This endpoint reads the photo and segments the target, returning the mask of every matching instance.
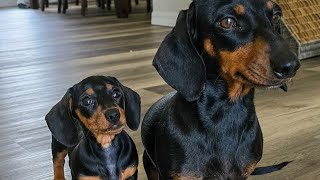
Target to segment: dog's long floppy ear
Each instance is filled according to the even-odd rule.
[[[165,81],[172,87],[180,93],[189,101],[193,101],[198,99],[202,93],[204,89],[205,85],[206,73],[206,69],[203,60],[197,50],[193,42],[193,37],[195,37],[196,27],[195,22],[196,24],[196,10],[194,2],[192,2],[188,10],[180,11],[176,24],[172,31],[168,34],[160,46],[154,58],[153,63],[154,66]]]
[[[139,126],[140,122],[141,108],[141,103],[139,94],[127,87],[122,85],[122,89],[124,93],[125,103],[125,112],[127,124],[129,128],[133,130],[137,130]]]
[[[53,135],[59,142],[68,147],[71,147],[75,145],[79,142],[79,138],[77,128],[74,121],[72,116],[70,107],[72,102],[71,95],[71,93],[72,89],[70,88],[59,102],[54,106],[53,107],[46,116],[45,119],[48,126]]]

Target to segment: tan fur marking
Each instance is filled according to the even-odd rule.
[[[103,180],[98,176],[79,176],[79,180]]]
[[[80,121],[90,130],[95,132],[96,131],[102,131],[109,128],[111,126],[105,117],[103,110],[101,106],[98,106],[95,112],[94,112],[90,118],[87,118],[83,116],[79,109],[77,109],[75,110],[77,115],[78,115]]]
[[[220,61],[220,65],[222,73],[222,76],[226,81],[228,85],[229,97],[232,102],[236,101],[242,96],[246,95],[254,85],[261,85],[275,83],[272,81],[273,75],[270,65],[269,58],[269,46],[262,38],[258,38],[253,42],[249,43],[239,48],[233,52],[227,51],[221,51],[220,54],[221,59]],[[236,74],[241,73],[246,79],[241,78]]]
[[[107,82],[106,87],[108,90],[112,90],[113,85],[112,84],[108,84]]]
[[[102,134],[95,134],[96,139],[99,144],[104,148],[108,148],[112,143],[113,139],[114,141],[115,135],[113,134],[108,135]]]
[[[123,129],[126,124],[125,114],[123,109],[118,106],[117,105],[117,109],[119,109],[120,113],[120,121],[123,126],[119,128],[114,130],[110,129],[111,125],[104,115],[104,111],[101,106],[98,106],[98,107],[94,113],[89,119],[84,117],[78,108],[75,111],[80,120],[85,126],[87,128],[91,131],[96,138],[97,142],[104,148],[106,148],[110,146],[116,134],[119,134]]]
[[[245,167],[243,174],[244,177],[246,177],[250,176],[253,171],[255,170],[257,163],[258,162],[254,162],[249,164]]]
[[[85,91],[88,95],[90,95],[94,94],[94,90],[91,88],[90,88]]]
[[[250,86],[245,85],[239,82],[233,81],[234,82],[232,83],[229,82],[233,82],[231,81],[228,82],[230,83],[229,88],[229,98],[231,102],[233,102],[237,101],[240,97],[245,95],[249,93],[250,91]]]
[[[121,173],[120,180],[125,180],[134,175],[137,170],[137,167],[133,166],[134,167],[130,167],[126,169]]]
[[[61,151],[63,152],[58,153],[54,160],[54,180],[65,180],[64,174],[64,170],[65,158],[68,153],[68,151],[66,150]]]
[[[245,7],[241,4],[239,4],[235,6],[234,9],[235,13],[238,15],[244,15],[245,13]]]
[[[214,51],[214,47],[210,39],[208,38],[204,40],[204,49],[211,57],[215,57],[216,55],[216,53]]]
[[[274,6],[274,2],[270,1],[267,1],[266,6],[269,10],[272,10]]]

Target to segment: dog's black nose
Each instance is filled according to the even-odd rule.
[[[273,70],[275,76],[279,79],[284,79],[292,77],[296,74],[296,72],[300,67],[300,63],[298,59],[293,59],[293,60],[286,63],[282,64],[277,67],[274,67]]]
[[[120,113],[118,109],[109,109],[105,112],[105,116],[109,121],[114,123],[115,122],[119,121],[120,117]]]

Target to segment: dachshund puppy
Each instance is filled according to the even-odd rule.
[[[134,142],[123,129],[127,124],[130,129],[135,130],[139,127],[141,108],[139,95],[129,88],[122,85],[116,78],[101,76],[92,76],[83,80],[69,89],[60,102],[55,105],[45,117],[48,126],[52,134],[52,150],[54,169],[54,179],[59,180],[64,179],[64,160],[67,154],[69,155],[69,162],[73,179],[86,180],[114,180],[137,179],[138,154]]]
[[[180,12],[176,24],[171,33],[166,36],[153,60],[153,64],[164,80],[177,91],[167,95],[154,104],[145,115],[142,125],[142,139],[145,149],[143,157],[145,170],[149,179],[170,180],[168,179],[193,179],[238,180],[246,179],[250,174],[264,174],[280,169],[289,162],[263,168],[256,168],[256,164],[261,160],[263,149],[263,139],[254,104],[254,88],[280,88],[287,90],[286,82],[295,75],[300,66],[300,62],[294,54],[290,51],[289,47],[279,33],[281,12],[280,7],[270,0],[194,0],[188,9]]]

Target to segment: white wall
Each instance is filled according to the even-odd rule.
[[[152,21],[151,23],[155,25],[172,26],[174,26],[175,25],[176,19],[180,10],[185,9],[187,9],[192,0],[153,0],[153,4]]]
[[[174,26],[176,21],[179,11],[183,9],[187,9],[189,5],[192,0],[153,0],[153,7],[152,20],[152,24],[157,25],[170,26]],[[0,7],[14,6],[18,5],[16,4],[17,0],[0,0]],[[50,3],[55,2],[57,1],[55,0],[49,0]]]
[[[16,6],[17,4],[17,0],[0,0],[0,7],[1,7]]]

